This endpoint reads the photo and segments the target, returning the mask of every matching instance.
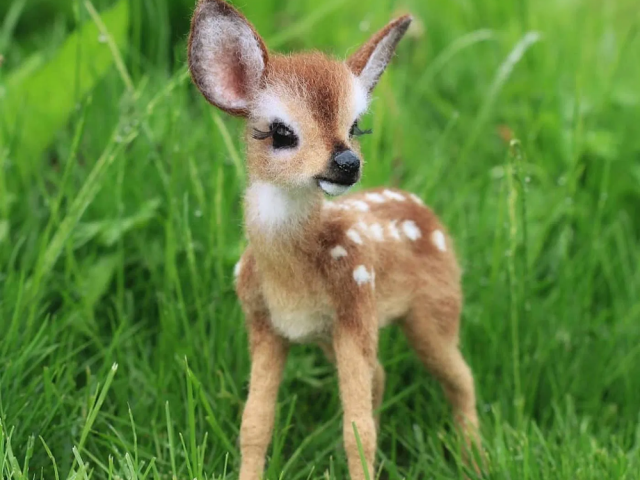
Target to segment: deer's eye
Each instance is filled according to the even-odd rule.
[[[356,120],[352,125],[349,133],[350,137],[359,136],[372,133],[372,129],[361,130],[358,125],[358,121]]]
[[[282,149],[293,148],[298,145],[298,138],[291,128],[281,122],[276,121],[271,124],[268,131],[264,132],[254,128],[252,136],[256,139],[261,140],[268,138],[272,138],[272,145],[274,149]]]
[[[294,148],[298,143],[298,138],[292,130],[292,129],[282,123],[277,122],[271,125],[270,130],[272,131],[273,147],[275,149]]]

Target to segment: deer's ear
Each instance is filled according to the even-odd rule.
[[[405,15],[392,21],[374,35],[352,55],[346,61],[347,65],[351,70],[360,80],[365,89],[369,92],[373,90],[395,51],[396,47],[400,40],[406,32],[412,20],[411,15]]]
[[[242,116],[248,116],[248,106],[252,95],[259,86],[268,61],[268,53],[263,41],[254,28],[240,12],[222,0],[199,0],[192,18],[188,49],[189,68],[194,83],[209,102],[230,114]]]

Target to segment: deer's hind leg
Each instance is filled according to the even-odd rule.
[[[442,298],[435,301],[431,298],[422,298],[414,304],[411,312],[403,323],[403,329],[409,341],[426,367],[439,381],[452,408],[455,422],[469,448],[478,441],[478,422],[473,375],[458,347],[458,337],[460,306],[461,302],[456,294],[448,298]]]

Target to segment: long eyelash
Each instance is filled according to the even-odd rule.
[[[353,136],[359,136],[363,135],[370,134],[372,133],[372,129],[361,130],[356,122],[353,127]]]
[[[255,139],[260,140],[264,140],[268,138],[273,136],[275,129],[270,129],[269,131],[265,132],[262,131],[255,128],[254,128],[252,133],[252,137]]]

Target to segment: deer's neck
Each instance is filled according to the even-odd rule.
[[[246,230],[252,249],[259,262],[264,264],[285,263],[298,259],[317,239],[321,221],[322,194],[318,189],[300,188],[285,188],[261,181],[253,181],[248,187],[245,197],[245,220]]]

